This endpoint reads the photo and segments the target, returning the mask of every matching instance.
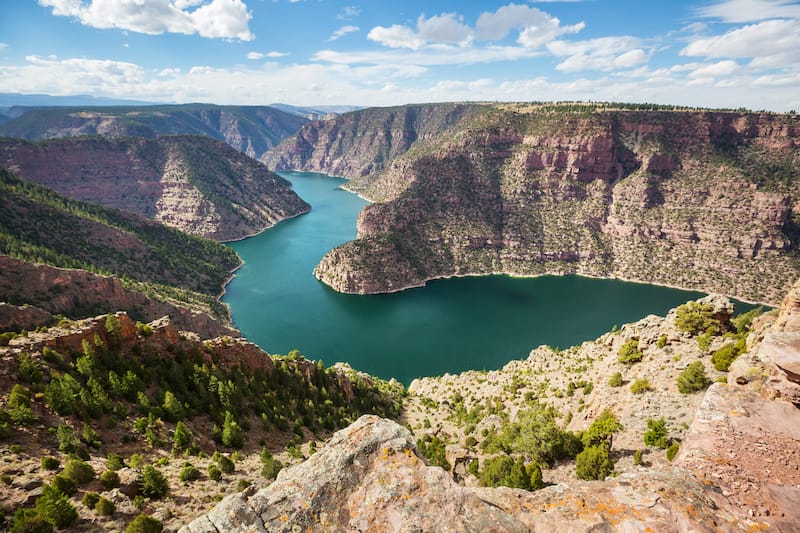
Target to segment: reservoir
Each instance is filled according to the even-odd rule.
[[[569,276],[564,277],[512,278],[504,275],[436,280],[423,287],[385,295],[348,295],[337,293],[313,277],[312,271],[323,255],[335,246],[354,238],[356,217],[366,201],[338,187],[347,180],[311,173],[281,172],[302,198],[312,205],[312,212],[283,222],[258,235],[229,245],[245,260],[226,290],[223,301],[230,305],[235,324],[247,338],[273,354],[285,354],[297,348],[309,359],[323,360],[327,366],[342,360],[355,368],[386,379],[394,377],[407,385],[414,377],[456,373],[467,369],[488,370],[499,368],[512,359],[526,358],[530,350],[542,344],[564,348],[592,339],[623,323],[635,321],[649,314],[664,315],[669,309],[703,294],[644,284]]]

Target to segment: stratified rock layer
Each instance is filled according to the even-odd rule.
[[[472,105],[444,114],[440,106],[366,110],[306,126],[263,159],[275,167],[330,172],[354,179],[347,187],[379,203],[365,207],[358,219],[358,239],[331,251],[316,268],[317,277],[337,290],[354,293],[389,292],[420,285],[433,278],[494,273],[529,275],[572,273],[659,283],[777,304],[799,274],[796,201],[800,200],[800,120],[797,116],[735,112],[627,111],[575,106]]]
[[[243,155],[224,143],[203,137],[171,136],[154,139],[128,138],[115,139],[87,138],[56,140],[39,143],[32,143],[7,139],[0,141],[0,165],[22,178],[45,186],[70,197],[142,215],[191,234],[219,240],[239,239],[258,232],[279,221],[308,211],[310,207],[292,191],[290,183],[270,172],[262,165]]]

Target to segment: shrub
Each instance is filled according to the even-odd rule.
[[[713,353],[711,360],[716,370],[724,372],[728,371],[731,364],[745,349],[745,340],[743,339],[735,343],[728,343]]]
[[[215,459],[221,471],[226,474],[231,474],[235,472],[235,465],[233,461],[228,457],[222,454],[216,453]]]
[[[643,355],[638,346],[639,344],[637,339],[628,339],[620,348],[618,355],[618,362],[625,364],[632,364],[641,361]]]
[[[642,378],[637,380],[631,384],[630,389],[631,393],[636,394],[641,394],[648,391],[652,390],[653,388],[649,380],[645,378]]]
[[[12,408],[19,407],[30,407],[31,395],[31,391],[17,382],[13,387],[9,395],[7,403],[8,407]]]
[[[612,387],[619,387],[623,385],[623,378],[621,373],[619,372],[615,372],[609,379],[608,385]]]
[[[183,466],[180,473],[179,477],[180,481],[187,482],[193,481],[199,479],[201,476],[201,472],[192,464],[187,462]]]
[[[251,481],[246,479],[241,479],[237,482],[237,486],[236,490],[238,491],[242,491],[253,484],[252,483]]]
[[[125,466],[121,455],[111,452],[106,455],[107,461],[107,468],[112,471],[116,471],[119,470]]]
[[[81,501],[84,505],[90,509],[94,509],[96,505],[100,498],[99,494],[96,492],[90,492],[85,493]]]
[[[657,343],[657,347],[660,349],[664,348],[667,344],[667,334],[663,334],[658,338]]]
[[[34,509],[26,508],[19,508],[15,513],[13,525],[8,533],[50,533],[54,532],[52,524],[48,522],[38,515]]]
[[[658,419],[647,419],[647,426],[648,428],[643,437],[644,443],[648,446],[655,446],[664,449],[668,447],[670,443],[667,434],[666,424],[665,419],[662,418]]]
[[[706,375],[704,366],[701,361],[695,361],[689,365],[681,373],[678,377],[676,382],[679,392],[686,394],[690,394],[705,389],[711,383]]]
[[[94,509],[97,514],[101,516],[109,516],[113,515],[116,510],[115,504],[111,501],[104,497],[100,497],[95,506]]]
[[[190,448],[192,443],[192,437],[191,433],[182,421],[179,421],[176,426],[173,438],[173,450],[177,452],[181,452]]]
[[[105,470],[100,476],[100,481],[104,488],[107,490],[109,490],[120,486],[120,478],[116,471],[112,470]]]
[[[47,404],[58,414],[64,416],[72,414],[76,410],[79,393],[82,386],[69,374],[64,374],[60,376],[54,375],[45,390],[44,395]]]
[[[37,500],[35,504],[36,513],[42,518],[57,528],[66,528],[71,526],[78,520],[78,514],[75,508],[69,501],[65,495],[51,485],[44,485],[41,496]]]
[[[96,449],[99,448],[102,443],[102,440],[99,434],[88,424],[84,424],[81,435],[81,440],[89,446]]]
[[[638,449],[634,451],[633,460],[633,464],[637,466],[639,466],[643,465],[643,450],[639,449]]]
[[[669,462],[673,461],[679,450],[679,445],[676,441],[667,448],[666,452],[666,456]]]
[[[132,521],[128,525],[125,530],[125,533],[161,533],[163,530],[163,524],[158,520],[150,516],[144,514],[140,514]]]
[[[60,465],[60,461],[56,458],[52,456],[43,456],[41,459],[41,465],[43,469],[52,471],[58,469]]]
[[[604,444],[594,446],[590,446],[584,449],[576,458],[576,474],[578,478],[586,480],[604,480],[613,470],[613,463],[609,455],[609,448]]]
[[[581,435],[581,441],[585,447],[597,446],[601,444],[606,444],[608,449],[612,448],[613,434],[624,429],[624,427],[609,409],[605,409]]]
[[[220,481],[222,478],[222,472],[216,464],[211,464],[208,466],[207,473],[210,480],[216,481]]]
[[[260,455],[261,461],[263,463],[262,474],[263,477],[269,480],[275,479],[279,471],[283,468],[283,464],[279,460],[275,459],[267,449],[263,449]]]
[[[72,458],[67,461],[64,469],[63,474],[73,480],[77,486],[81,486],[89,482],[95,478],[96,474],[92,466],[80,459]]]
[[[534,462],[526,466],[522,458],[514,459],[507,455],[502,455],[485,461],[483,470],[480,474],[480,481],[482,486],[490,487],[505,486],[513,488],[518,488],[526,490],[536,490],[542,487],[542,479],[541,470]]]
[[[148,337],[152,335],[154,331],[152,327],[148,324],[137,321],[136,324],[136,329],[138,334],[144,337]]]
[[[153,499],[158,499],[162,498],[167,494],[169,487],[167,480],[161,472],[151,465],[146,465],[138,481],[139,491],[142,496]]]
[[[238,449],[242,448],[244,444],[244,436],[241,428],[231,412],[227,411],[225,414],[222,433],[222,443],[227,447]]]
[[[446,458],[446,454],[445,445],[438,436],[427,434],[422,439],[417,439],[417,447],[420,452],[428,461],[431,465],[441,467],[448,471],[452,468]]]
[[[62,473],[55,476],[52,481],[52,486],[57,490],[63,494],[67,496],[73,495],[76,491],[76,485],[74,481]]]
[[[689,302],[680,306],[676,310],[676,314],[675,323],[677,328],[682,331],[694,335],[702,333],[719,334],[723,332],[723,325],[721,321],[714,316],[714,310],[712,305],[698,302]]]

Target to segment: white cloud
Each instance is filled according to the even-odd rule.
[[[444,13],[427,19],[422,15],[418,18],[417,25],[418,32],[421,38],[433,43],[451,43],[466,44],[472,39],[472,30],[467,26],[463,24],[462,18],[454,13]]]
[[[281,101],[297,105],[326,104],[395,105],[402,103],[452,101],[594,100],[667,103],[683,105],[781,110],[800,109],[800,73],[754,77],[745,67],[736,70],[728,66],[729,77],[716,81],[712,78],[689,78],[685,75],[704,66],[699,63],[648,71],[646,67],[598,77],[582,77],[566,82],[559,82],[540,76],[517,80],[482,78],[470,81],[445,80],[431,81],[418,66],[399,64],[361,65],[316,63],[301,65],[269,63],[248,67],[239,66],[225,69],[201,66],[187,70],[169,69],[148,72],[136,64],[92,59],[64,59],[30,56],[23,65],[0,65],[0,92],[47,93],[56,95],[85,94],[155,101],[194,102],[202,101],[223,104],[264,104]],[[718,68],[717,73],[726,70],[724,65]]]
[[[700,66],[688,74],[689,77],[695,79],[714,79],[718,77],[726,77],[739,70],[740,65],[734,61],[730,60],[725,60],[716,63]]]
[[[266,55],[260,52],[249,52],[247,55],[247,59],[252,60],[259,60],[264,58],[265,56]]]
[[[389,27],[376,26],[369,31],[367,38],[385,46],[392,48],[406,48],[416,50],[422,47],[426,42],[418,36],[416,32],[407,26],[399,25],[393,25]]]
[[[499,40],[504,38],[513,30],[520,30],[518,42],[524,46],[537,47],[565,33],[576,33],[585,27],[583,23],[564,27],[560,25],[560,20],[538,9],[522,5],[511,4],[501,7],[493,13],[483,12],[476,21],[475,38],[482,40]]]
[[[730,31],[722,35],[694,40],[679,52],[685,56],[717,58],[754,58],[753,65],[774,68],[797,66],[800,61],[800,20],[771,20],[741,27]]]
[[[2,50],[8,47],[8,44],[6,43],[0,42],[0,50]]]
[[[800,18],[800,4],[793,0],[726,0],[697,9],[696,12],[700,17],[717,18],[725,22],[734,23],[751,22],[777,18]]]
[[[333,32],[331,36],[329,37],[328,41],[334,41],[339,39],[347,34],[359,31],[360,28],[358,26],[350,25],[346,25],[341,27]]]
[[[357,7],[353,6],[344,6],[339,14],[335,17],[340,20],[350,20],[355,17],[356,17],[361,13],[361,9]]]
[[[472,38],[472,30],[462,22],[461,18],[454,13],[444,13],[427,18],[423,14],[418,17],[416,30],[404,25],[393,25],[389,27],[377,26],[371,29],[367,36],[369,39],[391,48],[405,48],[413,50],[417,50],[428,44],[455,43],[466,46]]]
[[[513,61],[526,58],[541,56],[543,52],[516,46],[492,46],[480,48],[454,46],[450,45],[438,45],[438,46],[415,50],[367,51],[341,52],[330,50],[322,50],[312,55],[312,60],[335,64],[350,65],[364,64],[369,65],[411,65],[428,66],[472,64],[505,61]]]
[[[96,28],[105,29],[115,28],[149,34],[173,33],[194,34],[209,38],[227,38],[248,41],[255,38],[248,28],[251,14],[242,0],[38,0],[40,5],[52,8],[53,15],[75,17],[84,25]]]
[[[285,52],[273,51],[271,51],[266,54],[267,57],[272,58],[278,58],[288,56],[289,54]]]
[[[628,36],[617,36],[578,41],[567,41],[559,40],[548,43],[547,48],[552,54],[567,58],[556,66],[557,71],[574,72],[584,70],[591,70],[608,71],[620,68],[631,68],[643,64],[649,60],[650,54],[642,49],[642,43],[640,39]]]

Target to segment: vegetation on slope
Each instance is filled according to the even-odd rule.
[[[213,241],[192,236],[136,216],[67,198],[42,187],[17,178],[0,168],[0,253],[28,261],[68,268],[80,268],[93,272],[116,275],[134,289],[155,295],[161,294],[182,301],[197,299],[215,307],[220,316],[227,316],[225,309],[214,302],[231,269],[239,265],[239,259],[231,249]],[[13,303],[35,303],[22,301]]]
[[[53,329],[15,338],[10,349],[0,349],[8,374],[0,380],[0,396],[9,398],[0,406],[0,437],[20,462],[29,454],[42,456],[42,473],[47,488],[30,511],[18,509],[15,527],[39,519],[61,528],[78,520],[74,505],[79,500],[102,516],[96,507],[101,498],[114,498],[128,512],[101,505],[109,516],[101,529],[130,521],[139,509],[150,510],[156,507],[179,510],[179,499],[162,501],[170,494],[191,494],[193,484],[208,485],[199,499],[211,503],[219,490],[239,490],[256,475],[271,479],[281,467],[271,453],[281,453],[284,460],[303,459],[302,444],[312,454],[316,439],[345,426],[366,412],[396,418],[404,391],[397,382],[389,383],[341,367],[325,368],[322,362],[307,361],[297,350],[286,356],[269,356],[246,342],[223,338],[202,342],[185,338],[173,343],[175,331],[155,325],[138,324],[135,329],[125,314],[74,323],[65,321]],[[83,337],[81,350],[48,348],[49,340],[79,332]],[[3,508],[8,526],[19,487],[11,477],[3,499],[12,507]],[[110,492],[121,484],[128,500]],[[194,465],[204,465],[207,476]],[[238,462],[243,472],[236,476]]]

